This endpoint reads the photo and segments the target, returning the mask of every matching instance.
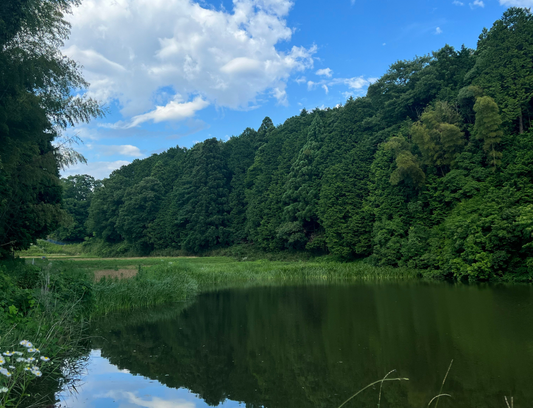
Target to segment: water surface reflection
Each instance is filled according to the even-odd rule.
[[[169,407],[233,406],[260,407],[278,408],[337,407],[354,392],[396,367],[399,376],[411,378],[409,382],[385,384],[381,401],[381,407],[425,407],[430,399],[438,393],[442,379],[452,358],[454,363],[444,390],[453,395],[453,400],[441,400],[438,407],[502,407],[504,395],[514,395],[515,407],[528,406],[533,399],[531,376],[533,372],[533,324],[532,289],[527,286],[495,287],[415,284],[372,284],[278,287],[227,290],[202,295],[191,306],[117,316],[100,322],[96,325],[94,347],[100,349],[92,358],[87,379],[78,400],[83,402],[83,393],[95,394],[98,404],[85,406],[114,406],[112,401],[121,401],[120,406]],[[349,406],[376,406],[378,389],[366,391]]]

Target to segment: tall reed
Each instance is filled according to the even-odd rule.
[[[202,292],[218,289],[246,285],[258,285],[341,282],[354,281],[375,281],[409,280],[417,277],[417,271],[394,268],[380,268],[360,263],[319,263],[258,261],[254,262],[212,262],[207,257],[205,263],[198,260],[179,259],[148,267],[139,267],[139,272],[135,277],[128,279],[103,279],[95,283],[93,290],[95,301],[93,316],[103,315],[122,310],[128,310],[178,302],[189,299]]]

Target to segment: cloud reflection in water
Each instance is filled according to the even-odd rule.
[[[175,389],[169,388],[156,381],[137,375],[130,374],[128,370],[121,370],[102,357],[100,350],[92,350],[86,374],[82,379],[81,384],[77,389],[78,393],[62,393],[58,395],[62,405],[66,407],[101,408],[111,407],[130,408],[202,408],[209,406],[186,389]],[[234,401],[227,400],[218,407],[232,408],[245,406]]]

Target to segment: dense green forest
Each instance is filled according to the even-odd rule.
[[[533,223],[533,131],[530,124],[533,111],[533,16],[528,9],[510,8],[489,28],[482,31],[476,49],[445,47],[431,54],[393,63],[385,74],[369,87],[366,96],[348,100],[342,107],[305,111],[276,127],[267,116],[257,130],[249,129],[225,142],[211,138],[189,149],[177,147],[123,167],[101,182],[84,175],[64,179],[63,207],[71,217],[53,237],[76,242],[86,237],[141,254],[170,249],[192,253],[245,243],[266,251],[296,250],[332,254],[347,259],[369,257],[374,264],[406,266],[434,270],[438,276],[486,279],[505,275],[528,280],[533,269],[532,233]]]
[[[347,259],[370,256],[373,263],[433,269],[440,275],[484,279],[507,274],[528,279],[533,266],[532,238],[533,216],[533,135],[530,123],[533,112],[533,15],[527,9],[511,8],[489,29],[481,32],[476,50],[447,46],[429,55],[392,64],[386,73],[368,88],[366,97],[351,98],[342,106],[330,109],[305,110],[276,127],[267,116],[257,131],[251,128],[225,142],[210,138],[190,149],[176,147],[116,170],[98,186],[76,202],[65,200],[79,226],[83,226],[82,207],[86,215],[86,234],[109,243],[122,243],[142,254],[171,247],[194,253],[213,248],[248,243],[267,251],[301,250],[334,254]],[[80,183],[80,176],[66,180],[67,192]],[[65,240],[75,237],[64,232],[57,237]],[[80,227],[71,233],[79,238]]]

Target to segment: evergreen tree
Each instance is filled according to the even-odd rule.
[[[67,224],[61,227],[53,233],[53,237],[61,241],[65,241],[82,242],[88,234],[85,223],[86,224],[89,214],[89,209],[94,191],[101,185],[100,181],[95,179],[89,175],[77,175],[70,176],[65,179],[61,179],[63,190],[62,203],[64,209],[71,218]]]
[[[530,124],[529,119],[533,113],[531,103],[533,96],[533,46],[533,15],[529,9],[516,7],[511,7],[503,13],[502,19],[497,20],[489,30],[484,29],[479,38],[476,54],[476,63],[467,77],[493,98],[501,109],[503,122],[513,130],[517,129],[519,133],[523,133]]]
[[[253,129],[248,128],[238,137],[232,137],[229,141],[225,143],[224,149],[228,157],[228,167],[231,174],[231,191],[229,197],[229,201],[230,213],[228,222],[231,233],[230,242],[237,243],[245,241],[246,237],[245,229],[246,219],[246,201],[245,197],[246,181],[246,172],[253,162],[256,151],[259,146],[258,135]]]
[[[229,177],[226,160],[221,147],[222,143],[213,138],[195,146],[189,153],[189,162],[185,169],[186,174],[182,180],[181,185],[173,191],[173,200],[170,210],[171,230],[170,234],[173,238],[176,245],[188,251],[196,252],[220,245],[226,245],[229,241],[228,216],[229,212],[228,198],[229,194]]]
[[[317,210],[321,183],[319,170],[318,155],[323,142],[323,125],[319,115],[315,114],[313,121],[308,131],[306,143],[300,150],[292,166],[286,182],[282,199],[285,206],[284,211],[285,223],[290,224],[280,226],[278,234],[289,242],[291,247],[305,245],[307,236],[319,229]],[[298,238],[292,236],[296,232]]]
[[[116,223],[117,232],[129,243],[135,248],[140,250],[143,253],[147,253],[153,248],[147,234],[151,224],[155,219],[160,208],[164,191],[164,188],[158,179],[151,177],[147,177],[140,182],[129,188],[125,191],[122,204],[120,208]]]
[[[278,165],[278,159],[281,153],[282,145],[283,141],[280,137],[270,118],[266,117],[263,121],[258,131],[258,141],[265,141],[260,145],[254,158],[253,164],[248,168],[245,181],[246,187],[246,224],[245,229],[248,239],[255,243],[260,240],[258,229],[264,214],[265,198],[271,183],[273,174]]]
[[[104,179],[101,186],[95,189],[89,210],[89,214],[86,226],[90,236],[94,236],[108,242],[113,243],[120,242],[123,238],[117,230],[116,225],[119,215],[120,208],[123,203],[124,195],[129,184],[127,179],[121,175],[119,171],[114,171],[108,179]]]
[[[501,140],[503,133],[501,126],[502,121],[499,114],[499,108],[492,98],[488,96],[477,98],[474,108],[476,114],[476,118],[474,128],[474,134],[476,138],[483,141],[483,149],[487,155],[488,162],[495,168],[501,164],[502,153],[497,150],[497,145]]]
[[[321,224],[325,231],[325,240],[328,249],[331,253],[345,257],[351,257],[355,255],[369,255],[371,251],[371,232],[373,220],[372,210],[364,203],[369,191],[369,185],[368,180],[373,152],[369,146],[360,144],[345,156],[343,161],[329,168],[326,172],[323,179],[318,210]]]

